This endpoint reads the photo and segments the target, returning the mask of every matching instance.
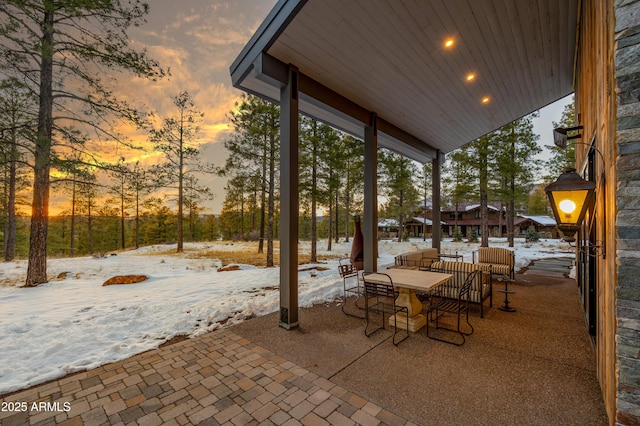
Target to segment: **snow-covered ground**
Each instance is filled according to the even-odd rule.
[[[178,335],[195,336],[257,316],[277,311],[279,304],[279,269],[241,265],[238,271],[216,272],[222,262],[200,254],[211,248],[218,250],[252,250],[255,244],[202,243],[185,245],[185,254],[173,254],[170,246],[153,246],[101,258],[87,257],[49,260],[48,265],[49,283],[33,288],[21,288],[26,275],[26,261],[0,263],[0,320],[0,394],[24,388],[77,371],[120,360],[153,348]],[[317,274],[312,274],[313,265],[301,265],[299,276],[299,304],[302,308],[339,299],[342,294],[342,283],[337,271],[338,257],[348,257],[350,243],[334,243],[332,253],[321,250],[327,245],[325,241],[318,244],[319,254],[331,254],[337,258],[318,265]],[[516,270],[526,266],[533,260],[548,257],[571,257],[574,253],[567,243],[557,240],[544,240],[530,244],[516,240]],[[392,263],[395,255],[431,245],[431,240],[416,239],[408,242],[381,241],[379,245],[379,268]],[[441,251],[463,254],[465,261],[471,261],[471,254],[479,245],[443,241]],[[105,281],[114,275],[149,275],[149,280],[137,284],[102,286]],[[497,239],[490,242],[491,247],[507,247],[506,241]],[[302,243],[300,251],[309,251],[309,245]]]

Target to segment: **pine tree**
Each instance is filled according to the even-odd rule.
[[[336,151],[341,154],[344,159],[344,171],[339,177],[342,190],[342,200],[344,207],[344,228],[345,241],[349,243],[350,232],[350,228],[352,221],[352,213],[355,211],[361,211],[362,207],[356,208],[356,206],[362,206],[364,187],[364,146],[363,142],[348,135],[343,135]]]
[[[421,178],[419,182],[419,188],[423,200],[421,205],[424,222],[423,227],[422,233],[423,237],[423,241],[426,241],[427,229],[426,222],[428,218],[428,210],[432,207],[427,205],[427,200],[431,192],[432,182],[431,184],[432,168],[432,163],[424,163],[421,168],[422,174]],[[441,226],[438,224],[432,223],[432,226]]]
[[[541,161],[533,157],[542,150],[537,143],[539,136],[533,132],[532,119],[538,115],[532,114],[505,125],[496,133],[496,137],[500,142],[496,147],[494,171],[492,175],[496,177],[496,182],[499,188],[497,192],[501,200],[507,205],[506,220],[508,242],[510,247],[514,247],[514,225],[516,213],[516,207],[524,205],[528,197],[528,190],[531,186],[540,167]]]
[[[251,176],[260,184],[260,223],[259,227],[260,237],[258,252],[262,253],[265,238],[267,242],[267,248],[266,267],[274,266],[274,258],[273,241],[275,236],[276,194],[279,160],[279,109],[276,105],[251,95],[244,95],[241,101],[231,113],[229,118],[234,130],[234,135],[224,143],[229,153],[225,166],[218,171],[222,176],[233,177],[240,171],[246,176]]]
[[[78,213],[83,215],[87,218],[86,231],[86,244],[81,252],[90,254],[94,254],[94,244],[93,233],[94,229],[93,224],[93,218],[95,210],[98,206],[97,201],[99,194],[95,174],[90,174],[85,177],[84,182],[80,182],[77,189],[78,197],[77,205]],[[84,239],[80,238],[79,246],[82,247],[84,243]]]
[[[333,212],[338,210],[335,201],[337,197],[339,183],[337,177],[341,164],[336,158],[343,155],[336,149],[339,141],[339,137],[336,131],[329,126],[308,118],[301,118],[300,153],[300,191],[310,204],[309,209],[311,220],[310,227],[311,249],[310,262],[317,262],[317,242],[318,238],[317,219],[317,211],[319,207],[324,206],[328,207],[328,250],[331,250],[331,243],[334,231],[333,224]]]
[[[301,195],[303,195],[309,203],[309,213],[311,218],[310,227],[311,248],[310,257],[310,262],[317,262],[317,215],[318,201],[320,197],[319,180],[319,163],[321,139],[319,129],[320,124],[316,120],[306,117],[302,117],[300,121],[302,130],[300,134],[300,158],[299,162],[300,174],[300,180],[299,187]]]
[[[200,129],[199,125],[204,115],[197,109],[191,95],[186,91],[173,98],[173,103],[177,110],[177,116],[163,119],[161,128],[151,129],[151,135],[150,139],[154,144],[154,148],[164,154],[166,162],[157,166],[154,170],[163,186],[177,190],[177,228],[176,233],[178,254],[183,252],[183,245],[184,237],[183,233],[184,185],[187,178],[196,172],[203,171],[207,172],[213,168],[201,163],[199,159],[198,136]]]
[[[0,4],[0,54],[15,75],[33,84],[31,88],[39,97],[37,128],[31,139],[32,165],[34,175],[29,258],[26,285],[33,286],[47,282],[46,264],[49,211],[50,173],[57,154],[57,147],[64,139],[69,146],[83,144],[85,140],[70,125],[84,125],[111,139],[120,139],[113,129],[122,120],[135,121],[140,117],[132,107],[114,97],[106,79],[96,77],[104,66],[111,71],[122,70],[131,72],[137,76],[154,79],[163,75],[163,71],[142,52],[131,50],[127,31],[130,26],[141,24],[148,11],[148,5],[134,0],[97,1],[57,0],[46,0],[22,2],[2,0]]]
[[[455,232],[460,233],[458,226],[459,207],[462,202],[469,201],[474,197],[476,186],[476,180],[473,168],[470,165],[470,155],[468,145],[454,151],[447,156],[447,161],[443,168],[443,177],[442,181],[443,187],[443,192],[445,192],[451,204],[454,208],[454,228]]]
[[[26,149],[25,144],[26,136],[29,132],[30,123],[35,122],[34,111],[35,101],[27,86],[21,83],[15,78],[8,78],[0,83],[0,167],[2,171],[2,219],[4,235],[3,248],[5,262],[14,260],[15,254],[16,236],[17,230],[16,207],[18,190],[25,185],[23,161]]]
[[[550,146],[546,146],[551,152],[551,156],[546,165],[546,171],[548,172],[544,177],[545,182],[552,182],[561,174],[566,167],[575,167],[575,144],[569,143],[565,148],[561,148],[554,145]],[[575,104],[573,100],[565,106],[559,123],[553,122],[553,127],[556,128],[561,127],[568,128],[576,126],[575,113]],[[569,135],[570,136],[578,132],[570,132]]]
[[[398,242],[403,241],[404,235],[404,224],[405,218],[412,216],[418,204],[419,196],[414,180],[414,176],[419,176],[416,164],[411,160],[398,154],[384,150],[379,155],[381,168],[380,172],[382,177],[381,186],[388,200],[385,211],[389,214],[398,218]]]
[[[52,181],[52,186],[57,185],[62,185],[70,195],[71,199],[70,211],[68,212],[70,220],[69,235],[69,255],[72,257],[76,255],[76,238],[77,232],[76,228],[79,212],[78,208],[80,196],[80,191],[81,185],[89,185],[95,182],[95,176],[92,172],[92,168],[84,162],[80,152],[75,152],[63,163],[59,167],[59,172],[63,174]]]

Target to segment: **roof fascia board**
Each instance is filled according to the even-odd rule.
[[[414,149],[429,155],[430,158],[435,158],[436,148],[412,135],[392,124],[382,118],[378,117],[378,129],[379,131],[403,142]]]
[[[311,97],[359,121],[366,125],[370,125],[371,113],[366,109],[342,95],[316,81],[302,72],[300,75],[300,90]]]
[[[251,70],[256,59],[271,46],[306,3],[308,0],[279,0],[231,65],[230,72],[233,86],[238,87],[241,82]]]
[[[303,73],[299,71],[299,91],[318,101],[331,107],[365,124],[369,124],[370,118],[370,112],[364,108],[325,86]],[[283,87],[286,83],[288,65],[266,53],[264,53],[256,60],[254,68],[256,78],[275,86]]]

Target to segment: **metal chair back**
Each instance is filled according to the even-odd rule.
[[[367,322],[365,328],[365,335],[368,337],[379,330],[383,330],[385,326],[385,314],[388,314],[394,318],[394,330],[392,342],[397,345],[409,336],[408,307],[396,305],[396,298],[398,293],[394,287],[392,278],[388,274],[380,273],[375,273],[377,280],[376,282],[371,281],[367,278],[373,273],[365,273],[363,276],[365,300],[365,317]],[[396,337],[398,333],[398,315],[404,316],[406,327],[406,335],[401,339],[396,341]],[[382,314],[382,320],[380,326],[372,330],[368,330],[371,322],[370,314],[373,312]]]

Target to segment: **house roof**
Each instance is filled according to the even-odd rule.
[[[395,219],[379,219],[378,222],[378,227],[397,227],[399,226],[399,222]]]
[[[556,220],[552,217],[545,215],[519,215],[519,217],[521,217],[525,219],[526,220],[530,220],[542,226],[556,226]]]
[[[466,212],[475,210],[480,209],[480,204],[473,202],[462,202],[458,204],[457,208],[456,210],[456,206],[450,206],[441,208],[441,211],[446,212]],[[487,206],[488,210],[499,211],[501,210],[497,207],[489,204]]]
[[[428,226],[432,226],[433,223],[431,219],[420,217],[413,217],[413,221],[423,224],[424,224]],[[441,225],[446,225],[446,222],[442,221],[440,221]]]
[[[372,122],[372,113],[377,116],[378,144],[422,162],[435,158],[437,151],[447,153],[518,118],[572,93],[576,39],[578,0],[534,0],[524,1],[502,0],[413,0],[399,2],[395,0],[280,0],[230,67],[233,86],[278,102],[281,89],[286,82],[289,63],[299,70],[300,111],[361,138],[364,126]],[[446,38],[454,38],[453,48],[443,47]],[[465,79],[471,72],[475,77],[471,82]]]

